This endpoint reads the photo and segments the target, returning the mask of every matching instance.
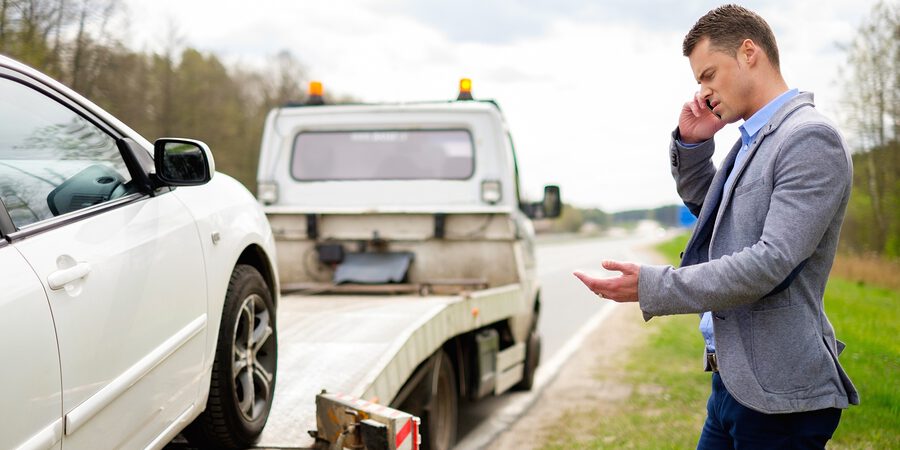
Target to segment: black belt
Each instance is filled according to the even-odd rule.
[[[718,366],[716,354],[715,352],[707,352],[706,357],[707,363],[709,367],[712,372],[718,372]]]

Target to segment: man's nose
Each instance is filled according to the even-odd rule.
[[[705,86],[701,86],[700,93],[700,97],[705,100],[707,99],[711,96],[712,92],[712,91],[709,87]]]

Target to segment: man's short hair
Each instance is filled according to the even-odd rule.
[[[709,38],[711,48],[736,56],[737,50],[745,39],[750,39],[762,48],[775,68],[779,68],[779,56],[774,34],[764,19],[755,13],[743,7],[732,4],[727,4],[710,11],[699,19],[685,37],[683,44],[683,56],[690,56],[696,45],[705,38]]]

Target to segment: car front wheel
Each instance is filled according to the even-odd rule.
[[[232,274],[225,299],[212,373],[207,409],[185,430],[185,435],[192,444],[205,448],[243,448],[252,444],[261,433],[267,421],[273,398],[277,361],[277,341],[274,304],[266,282],[256,269],[248,265],[238,265]]]

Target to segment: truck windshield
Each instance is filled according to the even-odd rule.
[[[474,154],[471,134],[466,130],[365,130],[367,131],[301,132],[295,137],[291,165],[291,173],[294,178],[301,181],[342,180],[416,180],[426,179],[457,180],[470,178],[474,169]]]

